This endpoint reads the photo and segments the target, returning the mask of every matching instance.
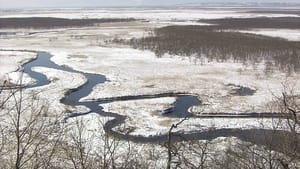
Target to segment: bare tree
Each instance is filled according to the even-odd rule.
[[[248,169],[257,168],[284,169],[289,169],[298,168],[300,164],[300,138],[299,133],[300,129],[299,122],[299,97],[294,94],[293,90],[284,85],[284,90],[281,96],[275,97],[272,108],[285,116],[280,119],[272,119],[273,126],[272,129],[266,131],[264,134],[255,136],[263,144],[261,145],[242,141],[237,143],[234,147],[228,147],[227,151],[225,152],[225,156],[218,160],[218,168],[250,168]],[[262,124],[263,129],[264,128],[264,124]]]
[[[87,137],[86,132],[87,132],[83,120],[76,120],[74,125],[68,127],[72,127],[67,131],[66,130],[64,134],[65,136],[64,143],[62,147],[63,151],[64,151],[66,160],[71,162],[72,166],[72,168],[79,169],[83,169],[92,168],[92,164],[90,160],[91,156],[91,142],[92,136]]]
[[[167,167],[165,168],[170,169],[172,164],[173,162],[174,164],[173,157],[173,156],[177,156],[178,154],[178,149],[175,145],[174,147],[174,141],[172,137],[173,135],[173,129],[177,128],[178,126],[188,119],[188,117],[186,117],[184,118],[177,123],[176,124],[172,124],[172,125],[169,130],[168,133],[168,139],[166,147],[167,147],[168,153]]]
[[[179,154],[181,160],[185,167],[193,169],[201,169],[210,168],[209,166],[209,162],[213,162],[209,159],[213,158],[211,156],[211,150],[209,149],[210,143],[211,145],[210,141],[207,140],[203,141],[199,140],[201,141],[192,141],[182,142],[179,144],[183,144],[183,150],[180,155]]]
[[[50,168],[50,164],[58,141],[61,133],[55,122],[57,120],[55,116],[50,118],[44,116],[48,114],[48,108],[45,102],[39,99],[36,93],[24,93],[22,82],[22,72],[18,84],[1,93],[2,97],[1,106],[1,115],[3,118],[1,131],[2,137],[2,149],[4,149],[6,153],[3,163],[10,168],[14,168],[18,169],[25,168]]]
[[[284,159],[283,159],[279,159],[281,164],[284,166],[290,166],[288,165],[294,162],[298,162],[300,165],[300,134],[299,136],[300,128],[300,120],[299,122],[300,114],[300,109],[299,105],[300,101],[300,98],[294,94],[293,90],[285,86],[285,89],[283,93],[282,92],[282,97],[278,99],[278,101],[281,113],[286,114],[286,121],[284,125],[285,127],[286,125],[289,130],[290,134],[287,136],[289,140],[288,144],[283,144],[284,153],[288,155],[290,159],[285,159],[286,160],[285,162]]]
[[[90,129],[89,130],[85,120],[80,118],[73,119],[72,118],[73,122],[69,122],[68,128],[65,132],[65,141],[63,148],[65,155],[66,160],[72,164],[71,168],[82,169],[88,169],[95,168],[100,169],[115,168],[119,165],[120,166],[125,165],[125,162],[129,161],[128,153],[126,157],[126,152],[124,152],[122,159],[123,164],[116,164],[117,159],[121,157],[120,155],[119,148],[120,143],[118,139],[110,137],[103,129],[104,122],[96,118],[98,128],[97,126],[92,126],[96,128]],[[129,147],[131,145],[128,143]]]

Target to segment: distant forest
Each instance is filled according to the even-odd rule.
[[[300,11],[297,8],[293,9],[289,8],[291,9],[283,9],[285,8],[279,9],[265,9],[261,8],[263,9],[256,8],[258,9],[254,9],[246,12],[244,13],[252,13],[267,14],[289,14],[300,15]]]
[[[30,17],[28,18],[0,18],[0,29],[7,28],[27,28],[44,29],[57,28],[70,27],[74,27],[93,26],[101,23],[116,22],[127,22],[136,20],[131,18],[125,19],[117,19],[119,18],[113,19],[67,19],[61,18],[41,17]]]
[[[231,32],[227,30],[215,29],[217,27],[203,26],[166,26],[168,27],[158,28],[153,31],[152,35],[141,38],[133,38],[127,41],[120,39],[114,39],[114,42],[127,44],[134,48],[153,51],[159,58],[164,54],[179,55],[188,57],[192,56],[196,58],[206,58],[210,61],[215,61],[222,62],[231,59],[237,62],[249,63],[258,63],[264,61],[268,64],[267,67],[272,67],[276,66],[282,70],[295,71],[300,71],[300,42],[287,41],[283,39],[251,34],[235,32]]]
[[[213,19],[203,19],[198,21],[207,23],[214,24],[208,28],[211,29],[243,29],[262,28],[266,28],[287,29],[300,29],[300,17],[260,17],[256,18],[233,18]]]

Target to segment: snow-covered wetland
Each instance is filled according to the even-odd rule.
[[[281,24],[284,18],[300,18],[299,14],[279,13],[252,13],[245,9],[135,9],[113,9],[65,9],[0,11],[0,71],[1,95],[6,96],[16,87],[22,87],[23,95],[29,98],[34,93],[47,107],[47,113],[43,116],[50,123],[61,123],[65,128],[62,142],[76,142],[77,132],[81,129],[80,138],[88,142],[86,149],[95,154],[99,151],[106,152],[105,146],[113,141],[116,151],[116,163],[123,161],[122,155],[132,153],[131,160],[137,160],[137,155],[142,154],[148,163],[140,168],[164,168],[168,160],[166,146],[171,134],[174,140],[183,142],[173,143],[179,145],[205,145],[210,152],[209,162],[213,161],[213,156],[220,158],[225,151],[242,142],[253,143],[252,147],[271,145],[263,138],[286,139],[290,136],[291,124],[290,116],[286,114],[287,108],[282,107],[282,97],[292,98],[293,104],[300,105],[300,53],[299,49],[300,39],[300,23],[288,20],[286,27],[254,26],[247,29],[243,27],[228,27],[217,19],[275,18],[274,25]],[[211,25],[215,30],[206,34],[219,33],[226,38],[228,32],[231,38],[238,34],[240,44],[237,48],[251,50],[250,38],[258,39],[258,44],[266,44],[259,49],[259,53],[247,54],[246,59],[236,59],[235,55],[243,55],[243,52],[230,53],[229,59],[210,55],[217,47],[222,46],[221,53],[228,46],[207,40],[207,44],[214,47],[209,51],[193,52],[185,53],[185,49],[180,51],[167,47],[180,44],[179,40],[170,41],[169,45],[154,44],[165,28],[200,30],[210,29]],[[40,20],[55,18],[58,25],[46,27],[36,25],[34,17]],[[283,51],[289,54],[286,59],[280,57],[284,54],[274,55],[273,47],[268,45],[271,41],[275,43],[276,52]],[[184,163],[185,167],[190,168],[192,163],[198,163],[198,156],[187,155],[191,163]],[[285,153],[276,142],[272,147],[273,152]],[[293,130],[299,138],[300,125],[296,125]],[[6,119],[5,108],[1,108],[1,119]],[[19,20],[21,26],[13,23],[13,19]],[[297,167],[299,160],[290,162]],[[81,19],[88,21],[81,27]],[[249,42],[245,43],[241,40],[246,37]],[[31,104],[29,100],[25,100],[25,105]],[[272,135],[274,130],[281,134]],[[217,24],[225,26],[221,30]],[[146,40],[155,39],[148,44]],[[65,19],[63,25],[59,19]],[[292,102],[287,101],[284,106]],[[208,168],[217,168],[216,165]],[[15,26],[9,27],[11,23]]]

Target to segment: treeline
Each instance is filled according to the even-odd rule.
[[[108,18],[106,19],[68,19],[62,18],[42,17],[31,17],[27,18],[0,18],[0,29],[7,28],[35,28],[46,29],[53,28],[74,27],[93,26],[96,24],[114,22],[126,22],[132,21],[136,20],[132,18],[122,19],[117,19],[119,18],[113,19]]]
[[[246,12],[247,13],[252,13],[267,14],[289,14],[300,15],[300,11],[297,9],[254,9]]]
[[[300,69],[300,42],[290,42],[282,39],[250,34],[210,29],[209,27],[195,26],[166,26],[168,27],[159,28],[154,31],[153,35],[138,39],[134,38],[128,41],[116,39],[113,41],[115,42],[128,44],[134,48],[153,51],[159,57],[167,53],[173,55],[188,56],[186,57],[206,58],[210,61],[214,61],[223,62],[231,59],[237,62],[249,63],[258,63],[264,60],[273,66],[277,66],[282,69],[291,69],[299,71]]]
[[[260,17],[256,18],[233,18],[213,19],[205,19],[199,20],[199,22],[203,22],[211,24],[215,24],[210,28],[219,29],[241,29],[262,28],[270,28],[291,29],[300,29],[300,18],[298,17]]]

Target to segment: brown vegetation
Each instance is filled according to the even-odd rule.
[[[134,48],[153,51],[159,57],[166,53],[173,55],[177,55],[198,58],[200,62],[202,58],[206,58],[210,61],[224,62],[230,59],[237,62],[256,64],[264,61],[267,68],[274,66],[278,67],[282,70],[292,71],[293,70],[300,71],[300,43],[287,41],[282,39],[250,34],[236,32],[232,32],[210,29],[209,27],[195,26],[167,26],[169,27],[157,28],[152,36],[136,39],[134,38],[129,41],[125,41],[121,39],[115,39],[114,42],[128,44]]]

